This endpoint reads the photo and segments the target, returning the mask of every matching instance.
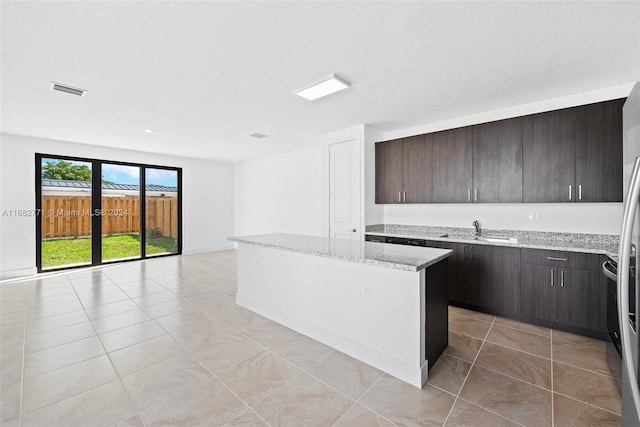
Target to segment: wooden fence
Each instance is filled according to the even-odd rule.
[[[92,216],[91,197],[85,196],[42,196],[42,238],[74,237],[91,236],[91,220]],[[140,202],[139,197],[102,197],[102,211],[97,213],[102,217],[102,235],[129,233],[139,233],[140,227]],[[146,199],[146,219],[145,226],[147,230],[157,229],[164,236],[177,237],[178,232],[177,209],[177,199],[172,197],[152,197]]]

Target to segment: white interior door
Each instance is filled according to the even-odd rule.
[[[329,185],[330,237],[358,241],[362,238],[361,221],[361,193],[360,152],[359,139],[353,139],[329,145],[329,157],[330,181]]]

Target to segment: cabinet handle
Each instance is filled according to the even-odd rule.
[[[560,271],[561,277],[561,281],[560,286],[563,287],[564,287],[564,270],[562,270]]]
[[[472,249],[473,251],[473,246],[468,247],[471,249],[469,250],[470,256],[470,260],[473,260],[473,254]]]
[[[581,185],[582,184],[578,185],[578,200],[582,200],[582,187]]]
[[[463,259],[467,259],[466,250],[467,250],[467,246],[465,244],[463,247]]]
[[[552,270],[554,269],[550,270],[551,274],[551,286],[554,286],[554,270]]]
[[[468,188],[468,201],[471,201],[471,190],[472,189]]]
[[[477,201],[478,199],[478,192],[477,188],[474,188],[474,201]]]
[[[401,203],[401,193],[399,190],[398,195],[398,203]]]
[[[572,186],[573,185],[569,184],[569,200],[572,200]]]
[[[567,258],[551,257],[547,257],[547,260],[562,261],[567,261]]]
[[[403,191],[403,203],[406,203],[406,191]]]

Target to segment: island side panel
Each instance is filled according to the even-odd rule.
[[[298,253],[240,243],[238,247],[238,290],[236,301],[240,305],[339,350],[420,388],[426,380],[428,370],[425,358],[425,271],[413,272]]]
[[[425,349],[426,357],[430,370],[448,345],[448,258],[431,266],[426,269],[426,314],[425,333],[428,338],[425,342]]]

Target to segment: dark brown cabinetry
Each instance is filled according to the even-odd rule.
[[[381,204],[388,204],[401,202],[403,156],[402,145],[402,140],[396,141],[389,141],[375,145],[375,160],[376,166],[375,173],[376,177],[375,190],[375,202]]]
[[[592,254],[523,249],[521,257],[521,315],[526,318],[560,326],[567,328],[575,328],[597,332],[603,332],[606,328],[606,286],[599,271],[601,256]]]
[[[622,200],[622,105],[625,99],[620,99],[448,130],[376,144],[376,203],[505,203],[594,202],[613,202]]]
[[[474,202],[502,202],[507,203],[522,202],[522,168],[523,162],[522,139],[522,117],[499,121],[473,126],[473,193],[472,197]]]
[[[623,177],[622,168],[622,123],[622,107],[624,99],[610,101],[588,105],[575,108],[576,132],[575,183],[577,187],[576,202],[616,202],[622,200]]]
[[[473,162],[472,131],[470,126],[431,134],[433,147],[433,196],[432,201],[438,203],[461,203],[470,202],[473,182],[472,170]]]
[[[575,154],[575,138],[574,113],[570,108],[523,117],[523,200],[528,203],[549,202],[569,202],[574,200]]]
[[[449,259],[449,301],[472,308],[488,310],[494,313],[514,316],[518,313],[520,269],[520,249],[485,245],[479,245],[449,242],[426,241],[426,246],[453,250],[453,254]]]
[[[430,135],[420,135],[376,144],[376,203],[429,203],[432,199],[432,148]]]
[[[620,99],[527,116],[524,118],[523,137],[524,160],[523,175],[524,202],[613,202],[622,200],[622,107],[624,100]]]

